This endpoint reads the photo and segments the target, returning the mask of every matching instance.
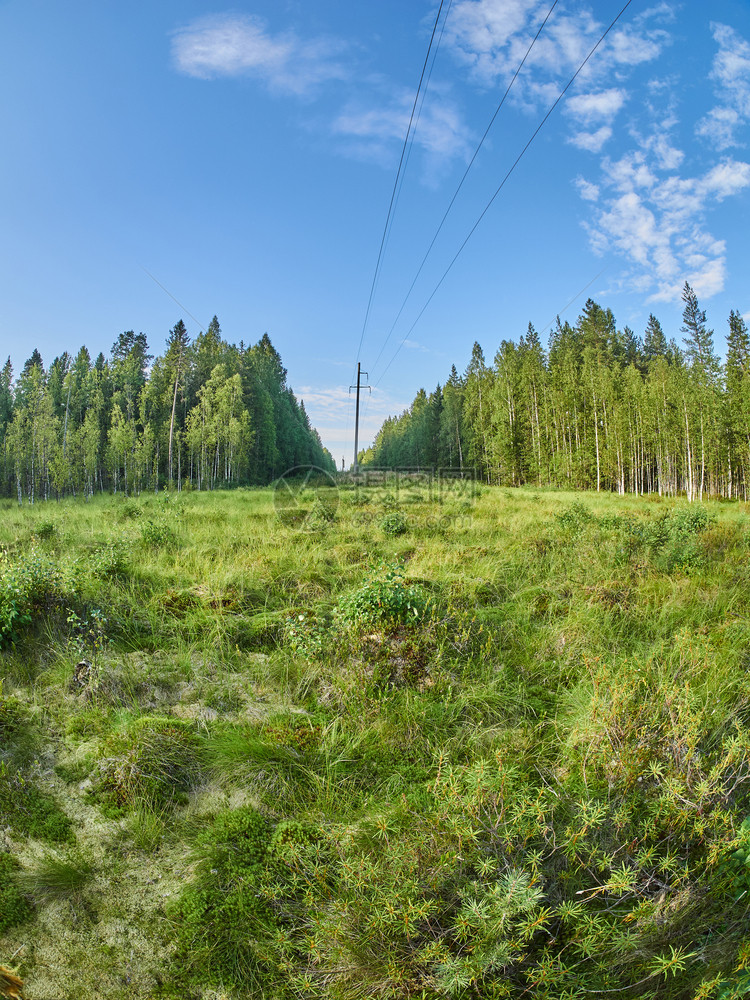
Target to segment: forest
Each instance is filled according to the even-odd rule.
[[[223,338],[217,317],[191,342],[182,319],[169,332],[164,353],[156,358],[148,353],[147,335],[128,330],[117,337],[108,360],[101,352],[94,362],[85,346],[74,356],[65,351],[46,368],[36,348],[15,380],[10,357],[0,373],[0,496],[16,496],[19,502],[68,496],[91,497],[96,491],[134,494],[167,486],[213,489],[220,487],[267,484],[293,466],[311,464],[333,471],[335,465],[287,382],[287,372],[267,333],[253,347],[231,345]]]
[[[690,501],[708,496],[747,498],[750,481],[750,341],[745,320],[733,309],[728,322],[726,362],[722,364],[714,344],[714,335],[693,289],[686,283],[683,290],[682,346],[666,336],[657,318],[651,314],[642,339],[627,327],[619,331],[612,313],[589,298],[575,326],[557,319],[546,351],[532,325],[518,343],[503,339],[490,366],[477,342],[463,377],[453,367],[447,382],[429,395],[421,389],[408,411],[385,422],[371,447],[360,458],[367,467],[458,467],[475,469],[487,482],[508,486],[533,485],[668,496],[686,495]]]

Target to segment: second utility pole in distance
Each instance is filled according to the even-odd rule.
[[[361,372],[361,363],[358,361],[357,372],[357,381],[356,386],[349,386],[349,392],[356,387],[355,427],[354,456],[354,462],[353,469],[355,476],[358,472],[358,441],[359,419],[360,394],[361,380],[361,375],[369,377],[367,372]],[[371,391],[370,385],[364,387]]]

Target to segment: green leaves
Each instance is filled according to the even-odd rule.
[[[394,624],[400,622],[417,621],[426,615],[430,602],[429,596],[421,586],[407,583],[404,577],[404,568],[402,562],[382,563],[359,589],[341,598],[338,604],[338,614],[341,620],[353,626],[365,626],[379,624]]]

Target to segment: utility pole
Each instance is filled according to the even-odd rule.
[[[358,472],[358,442],[359,420],[360,395],[361,381],[361,375],[369,376],[367,372],[361,372],[361,363],[358,361],[357,374],[357,381],[356,386],[349,386],[349,392],[356,387],[355,427],[354,458],[354,464],[353,469],[355,476]],[[365,386],[366,387],[371,393],[371,386]]]

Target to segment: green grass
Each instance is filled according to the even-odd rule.
[[[336,998],[450,998],[633,996],[686,998],[742,996],[748,949],[750,770],[750,520],[746,505],[482,487],[470,498],[459,484],[435,497],[419,485],[341,490],[339,501],[314,508],[302,527],[275,517],[270,490],[106,498],[22,508],[2,501],[0,523],[0,792],[8,874],[0,905],[0,955],[13,954],[33,995],[55,995],[60,981],[74,981],[81,999],[129,995]]]

